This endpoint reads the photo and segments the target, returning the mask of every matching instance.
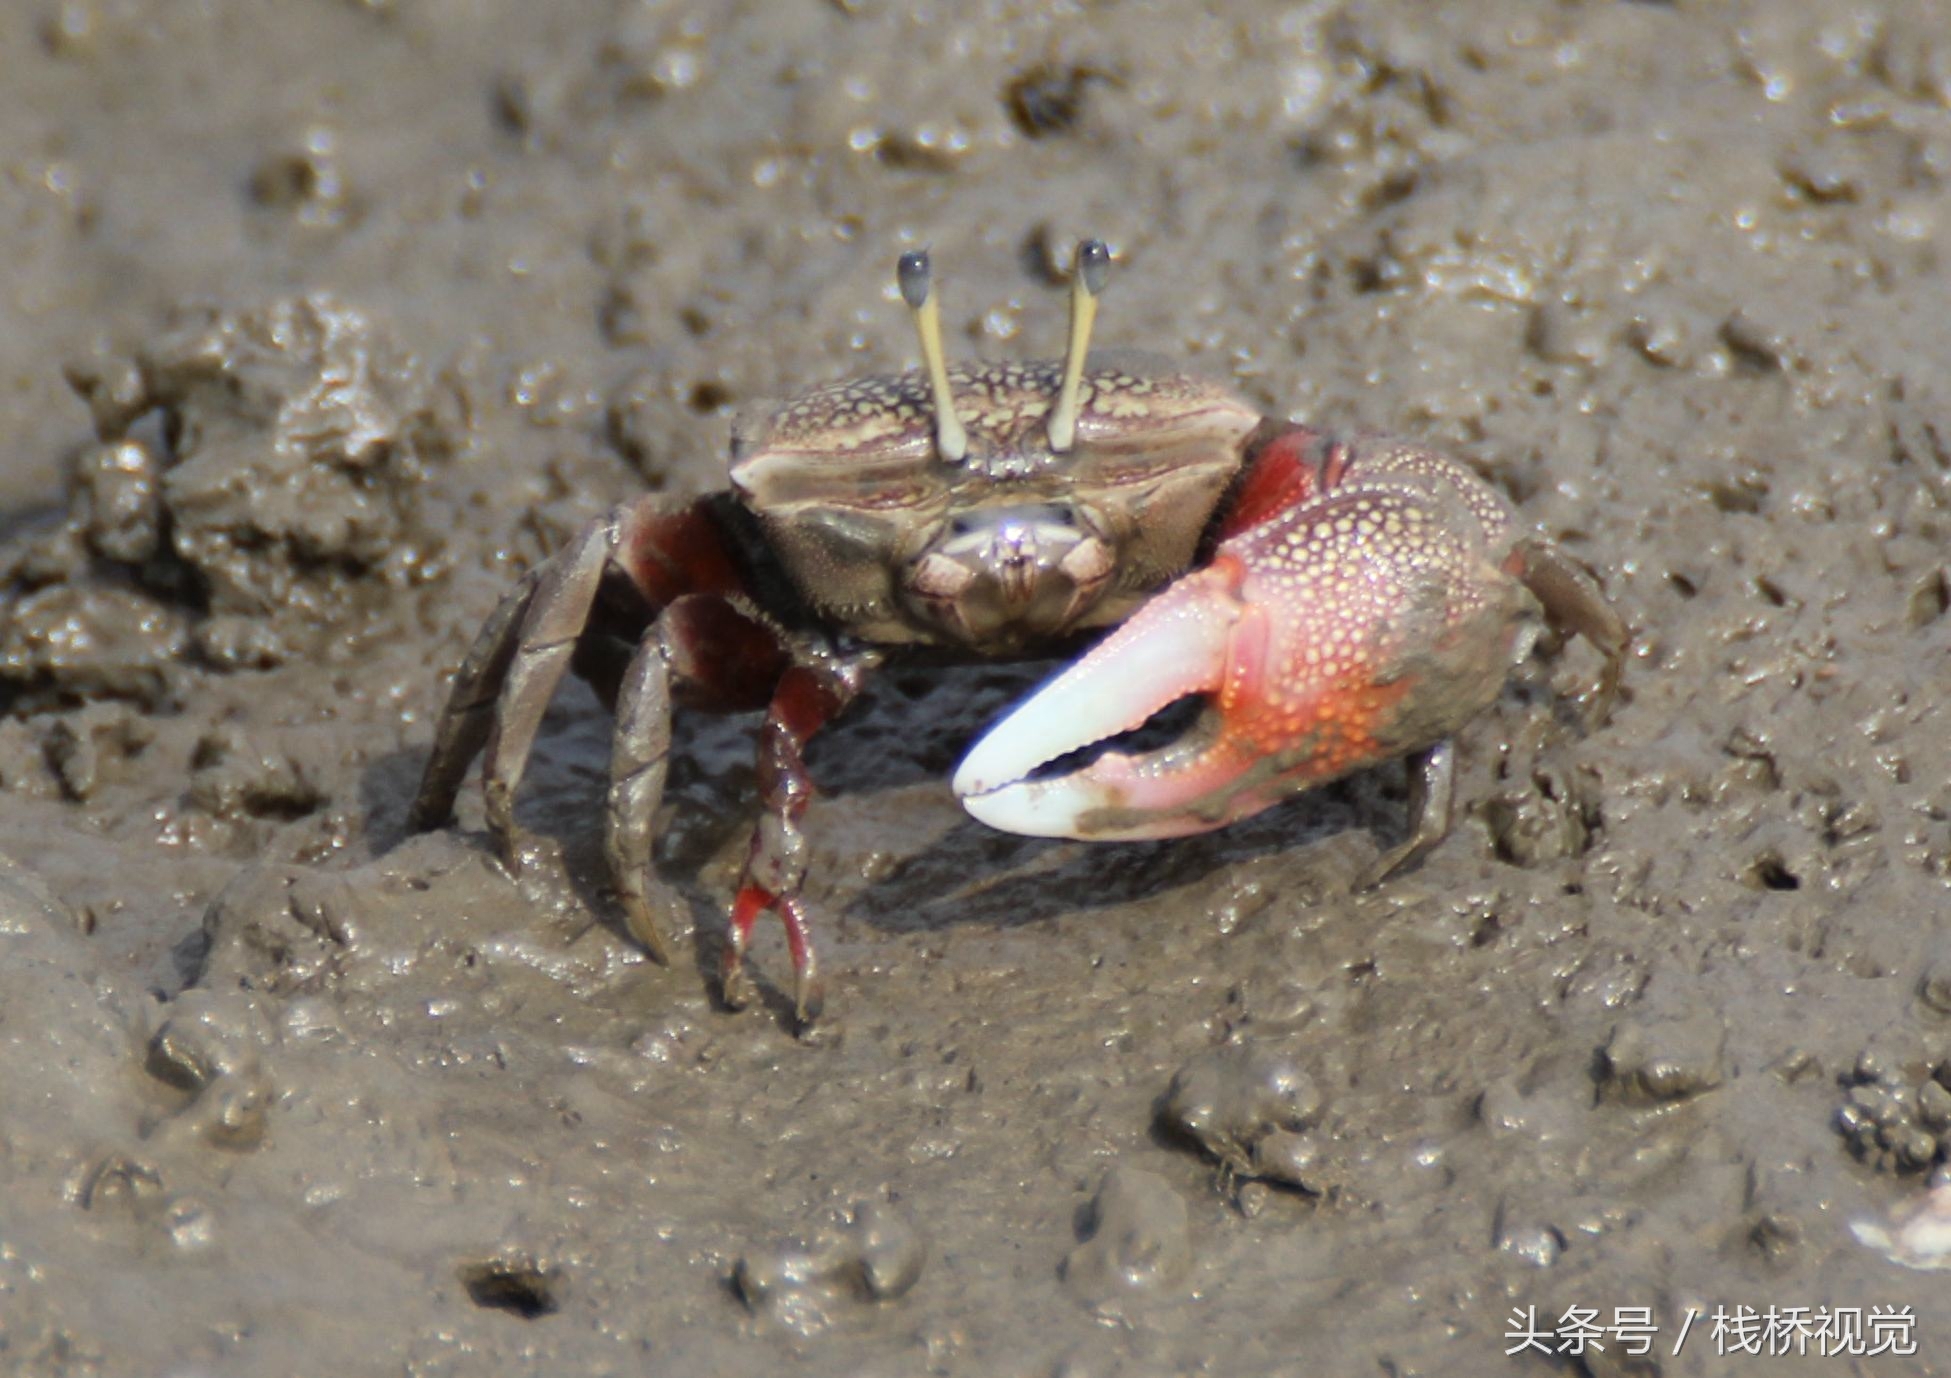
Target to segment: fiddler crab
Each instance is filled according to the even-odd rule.
[[[785,925],[800,1024],[816,1018],[823,1001],[804,890],[809,858],[801,820],[815,792],[803,752],[888,658],[924,651],[997,659],[1046,658],[1116,628],[980,739],[955,772],[952,789],[972,816],[1005,832],[1093,840],[1159,839],[1211,831],[1364,766],[1409,757],[1411,832],[1364,875],[1371,886],[1425,854],[1451,827],[1455,732],[1495,700],[1543,621],[1589,639],[1605,662],[1593,695],[1602,721],[1617,685],[1628,633],[1590,574],[1547,540],[1520,530],[1510,505],[1463,464],[1415,444],[1366,434],[1338,436],[1264,415],[1229,389],[1158,360],[1087,353],[1111,255],[1093,239],[1076,250],[1067,353],[1060,361],[947,365],[927,253],[902,255],[897,281],[920,334],[921,370],[840,381],[746,413],[734,426],[729,489],[686,501],[645,495],[589,522],[563,550],[529,572],[492,612],[457,672],[411,816],[416,831],[447,822],[470,761],[483,751],[485,821],[511,867],[523,851],[513,804],[546,707],[567,668],[588,679],[616,712],[604,834],[609,865],[628,929],[660,963],[669,955],[659,916],[680,903],[651,865],[675,705],[765,713],[757,745],[761,812],[731,911],[721,967],[722,999],[736,1009],[753,994],[743,960],[754,920],[771,910]],[[1073,770],[1064,758],[1141,726],[1162,708],[1193,695],[1204,701],[1197,723],[1169,745],[1137,754],[1111,749]]]

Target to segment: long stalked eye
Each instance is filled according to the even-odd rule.
[[[901,254],[897,267],[897,279],[901,294],[914,316],[925,368],[928,375],[935,409],[936,448],[942,459],[957,464],[968,454],[967,432],[955,412],[948,378],[941,332],[939,305],[932,291],[931,263],[926,250]]]
[[[1109,250],[1101,240],[1087,238],[1077,245],[1073,270],[1070,327],[1061,385],[1048,417],[1047,430],[1050,447],[1057,453],[1067,452],[1074,444],[1082,376],[1097,307],[1096,302],[1107,281],[1110,258]]]

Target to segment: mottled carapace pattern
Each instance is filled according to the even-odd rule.
[[[948,375],[956,409],[968,431],[970,452],[955,468],[994,478],[1026,477],[1069,464],[1096,444],[1119,445],[1135,427],[1149,433],[1170,433],[1184,427],[1203,427],[1216,414],[1252,416],[1242,433],[1259,421],[1229,390],[1191,374],[1115,364],[1087,369],[1081,382],[1077,448],[1061,454],[1052,451],[1044,428],[1063,373],[1060,361],[978,363],[949,367]],[[758,493],[762,481],[776,480],[779,460],[806,466],[805,484],[832,482],[821,470],[842,469],[875,460],[935,458],[934,409],[925,374],[912,371],[840,381],[814,389],[778,407],[737,444],[733,476],[735,484]],[[1160,467],[1133,453],[1128,465],[1147,471]]]
[[[735,431],[731,487],[765,530],[768,546],[809,606],[878,643],[954,644],[989,652],[1002,645],[1020,651],[1083,627],[1106,625],[1191,563],[1213,513],[1238,473],[1246,440],[1263,421],[1258,411],[1221,385],[1169,367],[1149,369],[1142,356],[1112,356],[1084,372],[1075,442],[1066,452],[1052,449],[1045,426],[1062,367],[1055,361],[969,365],[949,369],[951,393],[968,435],[968,452],[950,461],[937,451],[932,396],[920,372],[857,379],[821,386],[783,404],[747,413]],[[1102,594],[1058,628],[980,618],[981,645],[960,632],[961,621],[933,617],[910,594],[927,557],[969,523],[1047,522],[1053,514],[1103,543],[1114,571]]]

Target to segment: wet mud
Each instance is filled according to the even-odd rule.
[[[35,1375],[356,1373],[1661,1374],[1951,1372],[1951,927],[1951,617],[1951,334],[1941,301],[1951,223],[1951,30],[1936,4],[1410,4],[923,7],[869,4],[47,2],[0,12],[0,414],[0,1370]],[[761,928],[752,1009],[720,1009],[710,982],[756,803],[750,720],[681,714],[657,855],[693,920],[662,968],[623,933],[598,839],[610,722],[580,685],[551,708],[519,808],[536,844],[517,877],[493,856],[472,782],[454,827],[409,837],[404,820],[449,675],[496,598],[586,519],[633,493],[719,487],[733,413],[811,383],[915,362],[891,276],[897,252],[931,246],[957,356],[1058,353],[1069,246],[1088,233],[1115,247],[1099,341],[1167,353],[1232,382],[1272,414],[1400,433],[1459,455],[1600,580],[1635,632],[1619,704],[1604,725],[1579,712],[1593,651],[1548,639],[1459,740],[1459,826],[1421,865],[1369,892],[1354,883],[1405,828],[1402,770],[1385,766],[1203,839],[1099,847],[1001,836],[961,815],[944,783],[968,741],[1038,679],[1026,668],[891,672],[811,752],[823,795],[807,818],[828,1017],[795,1037],[784,943]],[[1713,1318],[1774,1309],[1760,1353],[1728,1353]],[[1779,1316],[1866,1317],[1853,1359]],[[1646,1355],[1614,1332],[1574,1354],[1577,1317],[1653,1328]],[[1546,1337],[1514,1355],[1515,1313]]]

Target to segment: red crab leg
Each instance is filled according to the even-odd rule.
[[[1365,482],[1345,449],[1296,430],[1278,438],[1257,458],[1211,563],[1169,585],[1093,651],[1014,712],[969,752],[953,783],[971,815],[1008,832],[1104,840],[1165,838],[1215,829],[1354,769],[1433,748],[1497,696],[1535,604],[1485,549],[1491,533],[1436,486],[1383,471]],[[1178,742],[1138,756],[1110,750],[1082,769],[1049,778],[1031,778],[1040,766],[1139,726],[1159,709],[1190,694],[1206,701],[1200,719]]]
[[[759,736],[758,781],[763,812],[755,829],[742,879],[730,913],[728,941],[721,955],[721,994],[728,1007],[741,1008],[751,999],[751,983],[743,967],[752,924],[769,909],[780,915],[794,970],[795,1014],[802,1027],[818,1017],[823,1003],[823,991],[801,892],[807,872],[807,849],[800,822],[816,791],[803,757],[807,743],[857,695],[874,658],[833,656],[789,667],[780,679]]]

